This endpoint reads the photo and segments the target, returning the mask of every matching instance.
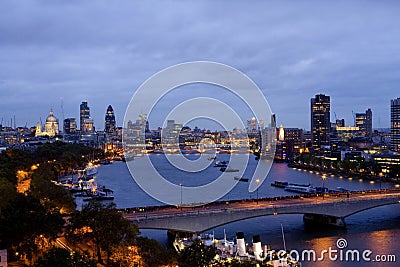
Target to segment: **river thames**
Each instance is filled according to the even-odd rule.
[[[317,260],[321,255],[321,251],[332,249],[338,250],[336,242],[341,238],[347,241],[347,250],[358,250],[361,255],[364,250],[371,250],[370,263],[361,258],[359,262],[340,260],[340,256],[335,260],[330,260],[326,253],[322,261],[302,261],[302,266],[399,266],[394,262],[373,262],[376,255],[384,255],[380,258],[385,258],[386,255],[396,255],[396,261],[400,247],[400,212],[398,204],[376,208],[358,213],[346,218],[347,229],[320,228],[306,227],[303,222],[302,215],[281,215],[260,217],[232,223],[216,228],[210,231],[215,233],[216,238],[223,238],[224,228],[228,239],[234,239],[236,232],[243,231],[249,245],[253,235],[260,235],[262,244],[270,244],[272,248],[278,250],[283,248],[281,229],[281,224],[283,225],[287,250],[297,250],[301,255],[303,250],[315,250]],[[113,164],[99,166],[96,178],[96,183],[106,186],[114,191],[116,208],[143,207],[163,204],[148,195],[136,184],[124,162],[114,162]],[[322,186],[322,175],[291,168],[282,163],[274,163],[267,177],[258,190],[258,198],[288,195],[295,195],[270,185],[275,180]],[[149,156],[159,172],[176,184],[182,183],[191,186],[207,183],[219,176],[219,169],[211,166],[198,173],[184,173],[172,168],[164,155],[154,154]],[[385,183],[371,183],[365,180],[340,178],[335,176],[328,176],[325,182],[325,186],[331,189],[341,187],[350,190],[364,190],[384,188],[392,188],[393,184]],[[226,200],[256,198],[256,192],[248,193],[248,183],[239,182],[236,187],[221,199]],[[152,230],[141,230],[142,235],[156,239],[163,243],[167,244],[167,236],[166,231]],[[257,163],[252,157],[244,174],[245,177],[250,177]],[[227,160],[229,155],[218,155],[218,160]],[[188,157],[196,158],[196,154]]]

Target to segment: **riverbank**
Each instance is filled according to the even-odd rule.
[[[288,163],[287,166],[294,169],[300,169],[305,171],[309,171],[310,173],[321,174],[332,175],[336,176],[340,178],[343,178],[351,180],[355,179],[356,180],[361,180],[359,179],[370,181],[375,183],[378,182],[386,182],[394,184],[396,187],[400,187],[400,180],[394,178],[382,176],[366,175],[368,174],[350,172],[351,173],[336,169],[331,169],[321,168],[320,166],[316,166],[308,165],[292,162],[293,163]]]

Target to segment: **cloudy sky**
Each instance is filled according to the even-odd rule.
[[[103,129],[105,109],[110,104],[115,108],[118,125],[122,124],[123,114],[135,90],[148,78],[155,73],[174,64],[196,60],[209,60],[227,64],[245,73],[261,88],[278,120],[283,126],[309,128],[309,103],[312,96],[318,93],[331,95],[332,110],[349,125],[352,120],[352,111],[361,112],[368,108],[372,108],[374,115],[374,127],[389,127],[389,100],[400,96],[400,3],[396,1],[293,1],[96,1],[5,1],[0,1],[0,117],[4,118],[3,125],[7,124],[15,114],[18,125],[34,125],[40,118],[45,119],[51,106],[58,118],[62,119],[60,99],[63,99],[65,117],[79,117],[79,103],[84,100],[88,101],[97,129]]]

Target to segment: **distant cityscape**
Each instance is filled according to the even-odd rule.
[[[237,146],[247,147],[252,153],[262,151],[262,133],[264,128],[276,128],[276,144],[275,159],[281,161],[292,161],[296,156],[305,152],[336,160],[357,156],[369,160],[377,155],[385,155],[385,163],[400,164],[398,154],[400,150],[400,98],[394,99],[390,101],[391,119],[391,125],[390,132],[380,129],[374,129],[372,123],[373,110],[368,109],[363,112],[353,112],[354,121],[347,123],[344,119],[335,117],[336,121],[330,122],[331,112],[330,95],[318,94],[310,100],[310,113],[311,119],[310,132],[304,129],[275,126],[276,119],[274,114],[269,124],[265,126],[263,121],[257,121],[255,117],[246,121],[246,129],[233,129],[233,131],[213,131],[205,129],[193,128],[177,123],[173,120],[168,120],[165,128],[150,129],[146,114],[140,114],[136,121],[128,121],[124,132],[122,127],[116,125],[114,110],[110,104],[107,108],[105,113],[103,130],[97,130],[90,114],[90,108],[88,102],[84,101],[80,104],[80,111],[79,126],[76,118],[64,118],[61,131],[59,120],[50,108],[48,116],[43,126],[40,121],[33,127],[22,127],[0,126],[0,146],[4,148],[11,147],[25,149],[32,149],[41,144],[58,140],[71,143],[79,143],[98,148],[119,155],[123,155],[123,134],[130,137],[135,136],[142,139],[146,145],[144,153],[163,152],[162,137],[178,136],[179,148],[183,151],[195,151],[199,149],[199,143],[204,139],[212,140],[222,152],[230,151],[232,134],[242,134],[247,137]]]

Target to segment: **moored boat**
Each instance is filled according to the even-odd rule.
[[[236,176],[235,176],[234,179],[235,180],[243,182],[247,182],[250,180],[247,178]]]
[[[299,262],[290,257],[289,253],[285,253],[284,255],[279,254],[266,245],[263,247],[261,243],[260,236],[256,235],[252,237],[252,246],[249,246],[245,241],[243,232],[236,232],[236,242],[233,240],[227,240],[224,229],[224,239],[215,239],[214,234],[204,234],[191,238],[174,238],[173,246],[177,252],[181,252],[186,248],[193,244],[194,240],[198,240],[206,246],[211,246],[215,247],[217,254],[216,258],[228,262],[235,259],[243,262],[254,263],[258,264],[263,261],[263,266],[296,267],[300,266]],[[283,250],[275,250],[279,252]]]
[[[286,186],[284,190],[286,191],[298,193],[303,194],[309,194],[316,193],[316,189],[313,187],[309,185],[308,186],[302,185],[296,185],[288,184],[290,185]]]
[[[277,181],[273,181],[275,182],[271,183],[271,187],[272,186],[280,188],[284,188],[290,184],[287,182]]]
[[[220,170],[222,172],[239,172],[239,170],[237,169],[235,169],[231,167],[227,166],[228,167],[221,167]]]
[[[218,161],[214,163],[214,167],[226,167],[228,164],[228,162],[226,161]]]

